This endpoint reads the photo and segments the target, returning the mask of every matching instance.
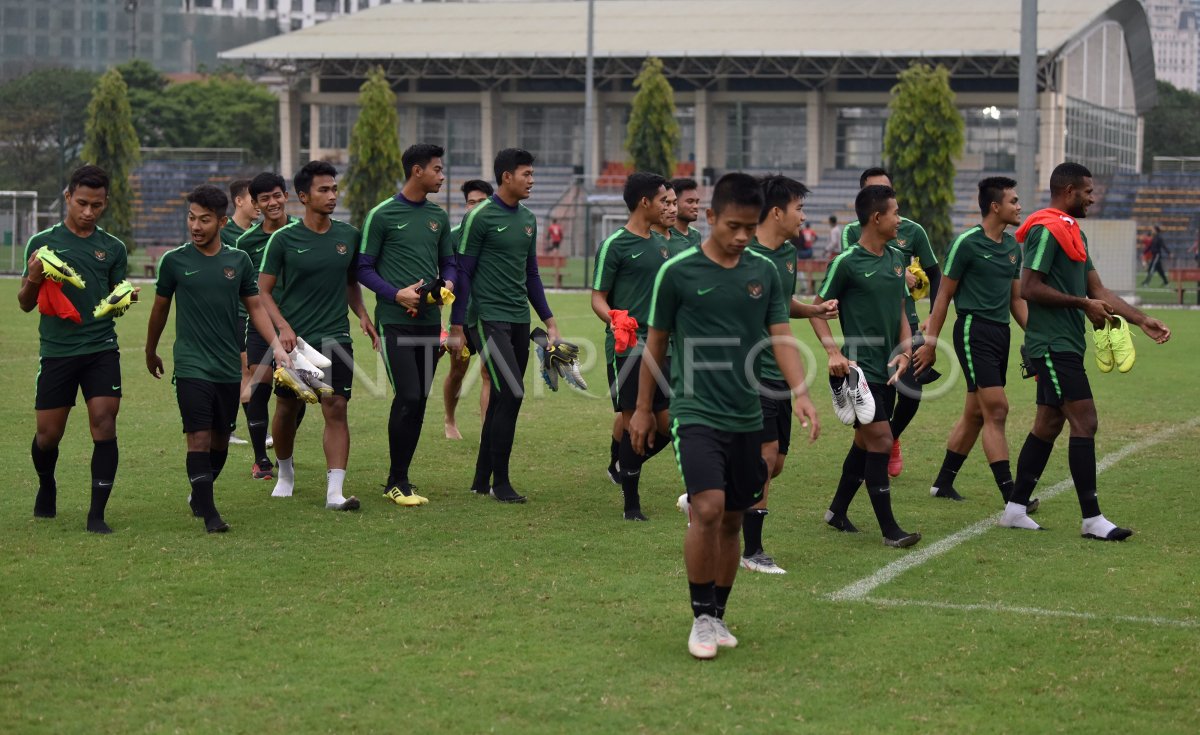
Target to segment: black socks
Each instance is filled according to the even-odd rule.
[[[1009,500],[1013,493],[1014,485],[1011,474],[1010,463],[1008,460],[1000,460],[989,465],[998,488],[1005,502]]]
[[[692,609],[695,618],[704,615],[717,616],[717,595],[715,581],[700,583],[689,582]]]
[[[191,504],[195,512],[201,517],[207,519],[217,515],[214,499],[214,492],[213,488],[214,476],[210,452],[194,452],[188,451],[186,457],[186,466],[189,483],[191,487]]]
[[[56,517],[56,492],[55,469],[59,454],[58,447],[46,450],[39,448],[35,437],[32,444],[31,453],[34,467],[39,479],[39,489],[35,500],[34,517],[51,518]]]
[[[1013,492],[1009,498],[1009,502],[1028,505],[1033,492],[1048,462],[1053,449],[1053,443],[1044,441],[1031,433],[1027,436],[1018,458],[1016,479]]]
[[[887,466],[890,454],[883,452],[867,452],[864,470],[865,480],[870,500],[880,528],[884,536],[890,539],[896,539],[904,535],[894,518],[890,502],[890,490],[887,472]]]
[[[742,528],[744,541],[744,548],[743,557],[749,557],[763,550],[762,539],[762,531],[765,519],[769,510],[765,509],[751,509],[744,512]]]
[[[670,437],[664,434],[656,434],[653,447],[646,446],[646,455],[639,455],[633,450],[630,433],[626,430],[619,445],[620,473],[618,473],[624,500],[624,512],[626,520],[645,520],[640,511],[640,496],[639,492],[640,472],[644,463],[670,444]]]
[[[215,483],[227,461],[228,455],[228,450],[218,451],[212,449],[209,453],[212,476]]]
[[[1091,518],[1101,514],[1097,496],[1095,445],[1093,438],[1071,436],[1068,442],[1068,459],[1070,472],[1076,489],[1081,512],[1083,518]]]
[[[112,533],[103,517],[112,489],[119,458],[116,438],[108,440],[95,441],[91,463],[91,473],[92,479],[91,500],[86,529],[95,533]]]
[[[948,449],[945,454],[942,466],[933,484],[933,488],[944,489],[953,489],[954,485],[954,481],[963,464],[967,458],[967,455],[957,453]]]
[[[865,476],[864,472],[867,452],[853,443],[843,463],[842,474],[834,497],[829,507],[830,512],[836,517],[844,517]]]
[[[716,605],[715,610],[715,616],[720,619],[723,619],[732,587],[727,587],[717,586],[714,582],[715,601]]]

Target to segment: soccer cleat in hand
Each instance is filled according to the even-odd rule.
[[[559,378],[566,380],[569,385],[583,391],[587,391],[587,385],[580,372],[578,361],[578,347],[571,343],[563,341],[551,343],[547,332],[541,328],[535,328],[529,336],[535,344],[543,379],[552,390],[557,391]]]
[[[919,300],[929,295],[930,289],[930,282],[927,275],[921,266],[919,258],[914,258],[914,261],[908,266],[907,271],[916,277],[916,282],[910,290],[911,295],[914,300]]]
[[[79,289],[85,288],[85,281],[64,261],[51,250],[45,246],[36,250],[36,256],[42,264],[45,277],[60,283],[69,283]]]
[[[275,370],[273,375],[276,385],[282,386],[293,392],[297,397],[307,403],[313,404],[318,403],[319,399],[317,395],[301,377],[291,368],[280,366]]]
[[[320,370],[324,370],[331,367],[332,363],[331,359],[311,346],[301,338],[297,338],[293,354],[299,352],[314,366]]]
[[[134,287],[127,281],[121,281],[108,296],[103,299],[96,307],[93,312],[94,318],[101,318],[107,316],[120,317],[128,310],[133,303]]]
[[[444,279],[439,278],[422,286],[419,290],[418,295],[420,308],[419,311],[423,311],[425,307],[434,305],[441,306],[449,306],[453,304],[455,298],[453,292],[446,287],[446,283]]]
[[[298,377],[320,397],[332,396],[334,392],[333,388],[324,381],[324,372],[311,363],[311,362],[298,347],[289,354],[292,360],[292,369]]]

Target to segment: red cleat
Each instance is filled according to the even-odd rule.
[[[903,470],[903,459],[899,440],[895,440],[892,447],[888,465],[888,471],[889,477],[894,478],[899,477]]]

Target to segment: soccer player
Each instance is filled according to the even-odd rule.
[[[1081,533],[1084,538],[1121,542],[1134,532],[1117,526],[1102,515],[1097,496],[1095,441],[1097,413],[1083,364],[1085,320],[1105,334],[1114,314],[1134,324],[1159,345],[1169,340],[1171,332],[1164,323],[1137,310],[1104,286],[1089,257],[1086,238],[1078,224],[1094,202],[1091,172],[1081,164],[1068,162],[1057,165],[1050,178],[1051,207],[1029,216],[1015,236],[1025,249],[1019,289],[1029,306],[1024,348],[1038,376],[1036,417],[1018,458],[1015,488],[998,523],[1004,527],[1038,529],[1039,525],[1028,516],[1027,505],[1065,423],[1069,423],[1068,463],[1083,517]]]
[[[676,224],[671,226],[672,239],[682,236],[689,246],[699,245],[703,239],[699,230],[691,226],[693,222],[698,221],[700,210],[700,200],[699,187],[696,181],[690,178],[675,178],[670,183],[670,187],[675,191],[677,198]]]
[[[827,255],[831,259],[840,253],[842,249],[842,232],[843,228],[838,224],[838,219],[836,215],[829,215],[828,222],[830,228],[829,233],[829,241]]]
[[[768,472],[761,499],[745,512],[742,527],[744,542],[741,566],[751,571],[773,574],[787,573],[764,550],[762,536],[771,482],[782,473],[790,446],[792,406],[789,386],[771,350],[768,331],[763,330],[762,350],[758,356],[759,394],[763,426],[760,436],[760,451]],[[781,175],[770,175],[759,180],[764,202],[756,234],[747,249],[768,259],[777,271],[790,318],[811,318],[828,319],[837,317],[837,300],[827,301],[818,306],[811,306],[794,299],[797,251],[790,240],[797,236],[805,220],[804,201],[810,190],[800,182]]]
[[[270,480],[275,478],[275,468],[267,453],[269,441],[269,406],[271,391],[272,345],[256,331],[247,329],[245,339],[249,378],[243,384],[241,396],[242,406],[247,422],[247,431],[255,458],[250,474],[253,479]],[[269,238],[277,231],[298,219],[287,215],[288,188],[284,177],[272,172],[264,172],[255,176],[248,185],[248,193],[263,216],[262,220],[248,228],[236,241],[236,248],[246,252],[256,270],[260,269]]]
[[[772,351],[795,399],[793,413],[810,427],[811,441],[819,434],[818,418],[806,388],[800,357],[788,325],[788,302],[771,261],[746,249],[754,235],[764,204],[758,182],[748,174],[730,173],[718,180],[707,215],[711,233],[699,247],[690,247],[664,264],[656,277],[650,308],[649,330],[639,376],[637,407],[628,427],[635,452],[652,451],[656,442],[655,393],[669,338],[673,346],[670,411],[675,448],[691,508],[684,552],[694,619],[688,643],[689,653],[702,660],[716,657],[718,647],[734,647],[738,643],[724,622],[724,613],[739,564],[739,532],[745,510],[757,503],[768,473],[759,453],[762,412],[756,389],[753,364],[760,333],[766,330],[775,340]]]
[[[166,372],[157,348],[175,298],[178,303],[172,377],[187,443],[186,470],[191,489],[189,501],[195,515],[203,518],[207,533],[228,532],[229,526],[221,517],[214,501],[214,484],[226,463],[230,435],[236,423],[240,388],[238,362],[238,305],[243,305],[257,333],[274,342],[274,357],[283,365],[289,360],[277,342],[272,324],[258,297],[257,272],[246,252],[222,245],[220,234],[226,224],[227,196],[216,186],[199,185],[187,196],[190,242],[165,254],[159,262],[156,295],[149,320],[145,352],[147,369],[158,380]]]
[[[915,416],[920,406],[923,384],[909,368],[899,379],[895,406],[891,421],[893,441],[889,456],[888,475],[896,478],[902,473],[903,465],[900,437]],[[888,246],[900,251],[906,257],[905,266],[909,265],[914,258],[918,259],[930,282],[930,298],[933,303],[939,294],[940,272],[926,232],[918,222],[901,217],[898,232]],[[909,291],[915,284],[915,276],[906,271],[904,277],[907,284],[905,295],[907,318],[915,343],[919,345],[921,341],[918,317],[914,300]],[[865,170],[860,176],[860,188],[873,185],[892,186],[890,174],[883,168],[875,167]],[[850,222],[842,230],[842,251],[858,241],[863,227],[859,222]]]
[[[406,178],[402,191],[373,208],[364,222],[362,243],[358,261],[358,280],[376,294],[376,327],[383,337],[385,364],[394,392],[388,424],[389,466],[385,495],[399,506],[415,506],[427,502],[410,483],[409,470],[420,436],[436,363],[441,354],[441,308],[423,302],[427,283],[441,299],[439,281],[452,292],[456,278],[454,252],[448,214],[428,197],[439,192],[444,181],[443,147],[430,144],[411,145],[401,156]]]
[[[61,441],[78,392],[83,391],[93,443],[91,462],[91,500],[85,529],[102,535],[113,532],[105,521],[105,509],[111,493],[118,465],[116,419],[120,405],[122,383],[117,340],[112,317],[94,318],[93,310],[127,275],[127,250],[121,241],[96,226],[108,202],[110,180],[105,170],[88,164],[73,171],[64,195],[64,221],[30,237],[25,252],[26,264],[18,294],[19,307],[27,313],[37,308],[55,286],[44,284],[48,274],[36,251],[47,247],[83,280],[83,289],[64,284],[60,295],[69,300],[74,319],[41,312],[39,323],[39,364],[35,393],[36,431],[30,452],[40,482],[34,506],[34,517],[55,518],[57,511],[55,470]]]
[[[444,431],[447,439],[461,440],[462,436],[457,426],[456,412],[464,379],[468,371],[474,340],[467,339],[468,355],[462,358],[461,349],[458,354],[450,353],[449,370],[443,386],[444,412]],[[464,182],[461,187],[465,200],[467,214],[476,206],[494,194],[494,188],[486,181],[477,179]],[[481,366],[480,416],[485,415],[490,393],[490,383],[487,378],[486,366]],[[456,250],[460,241],[462,222],[451,230],[452,242]]]
[[[379,339],[363,301],[356,275],[356,263],[360,237],[356,228],[330,217],[337,205],[338,191],[334,166],[322,161],[311,161],[299,170],[293,181],[300,202],[305,206],[304,216],[272,233],[260,268],[259,289],[285,351],[292,352],[299,338],[326,355],[334,364],[325,372],[334,393],[319,399],[325,423],[323,447],[327,463],[326,509],[357,510],[360,504],[356,496],[344,497],[343,490],[351,437],[346,416],[353,382],[353,354],[347,309],[357,314],[362,331],[371,338],[374,349],[379,349]],[[276,404],[273,427],[278,465],[278,475],[272,497],[292,497],[295,482],[293,448],[301,402],[291,386],[280,384],[275,388]],[[274,290],[278,281],[281,292],[276,300]]]
[[[220,241],[225,247],[236,248],[236,241],[253,223],[258,214],[258,209],[249,193],[250,179],[238,179],[229,184],[229,198],[233,203],[233,215],[226,218],[227,222],[220,230]],[[238,302],[238,329],[242,378],[241,383],[241,393],[243,406],[247,403],[250,386],[251,374],[247,363],[245,339],[247,333],[248,317],[243,305]],[[248,442],[231,434],[229,444],[243,445]]]
[[[929,491],[933,497],[964,500],[954,487],[954,479],[982,431],[984,452],[1004,502],[1009,501],[1013,487],[1005,430],[1008,405],[1005,388],[1010,345],[1010,314],[1024,330],[1028,311],[1019,289],[1021,262],[1020,247],[1006,227],[1020,225],[1021,208],[1014,179],[989,176],[978,183],[978,201],[983,221],[956,237],[947,256],[945,274],[925,335],[925,343],[914,352],[915,371],[919,374],[935,363],[937,342],[952,299],[957,315],[953,336],[955,353],[966,377],[967,390],[963,413],[950,432],[943,464]]]
[[[630,434],[625,428],[637,405],[638,379],[648,327],[650,300],[656,276],[666,260],[673,254],[669,243],[650,228],[665,221],[668,196],[667,181],[659,175],[645,172],[635,172],[626,179],[623,196],[630,214],[626,225],[605,239],[599,251],[591,301],[592,310],[606,326],[605,347],[613,380],[611,388],[616,409],[620,411],[622,436],[619,445],[619,477],[624,499],[623,518],[630,521],[647,521],[641,509],[639,488],[641,466],[647,460],[669,443],[667,410],[669,401],[661,385],[652,386],[655,391],[651,404],[657,423],[657,441],[645,456],[633,451]],[[628,311],[628,317],[637,320],[635,344],[626,346],[618,353],[610,312],[614,310]],[[669,374],[669,366],[661,365],[662,374]],[[677,242],[687,244],[681,236]]]
[[[509,471],[510,459],[519,411],[524,395],[523,376],[528,362],[530,337],[530,304],[544,323],[551,343],[558,340],[557,324],[547,302],[537,263],[537,224],[534,214],[520,203],[529,197],[534,183],[533,155],[522,149],[510,148],[499,151],[493,165],[498,186],[496,194],[474,208],[463,223],[458,253],[458,293],[451,312],[451,330],[446,344],[451,352],[461,352],[465,339],[462,327],[468,316],[468,298],[472,319],[477,325],[477,349],[490,374],[491,394],[484,420],[472,489],[477,494],[489,494],[502,503],[522,503],[527,500],[512,487]]]
[[[854,411],[854,440],[844,462],[838,487],[825,516],[826,523],[841,532],[859,532],[847,517],[848,508],[864,479],[885,545],[902,548],[916,544],[922,535],[904,531],[895,520],[891,506],[887,455],[894,442],[890,422],[896,383],[909,366],[911,335],[904,273],[909,257],[887,243],[896,239],[902,222],[893,190],[889,186],[867,185],[857,195],[855,205],[861,235],[830,263],[814,304],[837,298],[845,344],[839,349],[826,320],[810,319],[814,331],[828,354],[828,370],[839,417],[846,411],[851,396],[841,386],[849,374],[849,390],[870,394],[874,402],[873,416]]]
[[[666,210],[662,224],[654,223],[651,226],[652,231],[656,233],[669,242],[673,239],[672,230],[677,223],[678,203],[678,197],[669,180],[666,184],[667,192]]]

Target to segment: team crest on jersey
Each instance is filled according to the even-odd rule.
[[[106,260],[107,254],[105,251],[97,249],[98,250],[94,250],[94,256],[97,260],[102,262]]]
[[[749,296],[753,299],[757,299],[761,297],[763,293],[763,284],[758,281],[752,281],[747,284],[747,289]]]
[[[795,271],[795,263],[789,260],[785,266],[789,274],[793,274]]]
[[[531,226],[526,226],[524,229],[526,235],[531,237],[533,233],[533,227]]]
[[[1016,264],[1017,260],[1017,258],[1016,254],[1011,254],[1010,253],[1009,258],[1011,264]]]
[[[236,271],[234,267],[228,266],[223,268],[223,273],[226,278],[230,280],[234,279],[236,275]]]
[[[669,249],[664,246],[660,248],[660,252],[661,256],[665,259],[669,259]]]
[[[899,265],[894,266],[894,271],[895,275],[899,276],[901,275],[903,271],[903,267]]]
[[[340,242],[336,244],[336,250],[339,255],[345,255],[348,251],[348,246],[345,244]]]
[[[439,226],[438,222],[431,220],[428,222],[428,226],[431,231],[435,233],[438,232]]]
[[[905,239],[896,239],[897,247],[903,248],[907,241],[906,239]]]

